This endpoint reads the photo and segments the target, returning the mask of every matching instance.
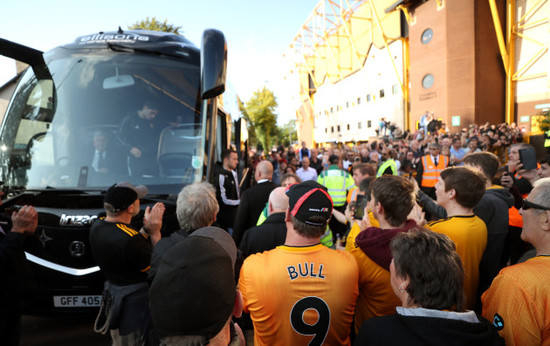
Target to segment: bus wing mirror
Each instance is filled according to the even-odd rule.
[[[44,60],[43,52],[17,43],[0,38],[0,54],[5,56],[25,63],[31,66],[36,76],[39,80],[46,79],[52,79],[51,74]]]
[[[201,61],[201,96],[203,99],[207,99],[215,97],[221,94],[225,91],[225,85],[227,61],[227,46],[225,38],[221,31],[214,29],[208,29],[204,31],[202,38]]]

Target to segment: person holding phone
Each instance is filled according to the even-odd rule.
[[[534,150],[533,146],[527,143],[518,143],[512,145],[508,152],[508,161],[505,167],[505,171],[500,180],[502,186],[509,189],[515,199],[514,205],[509,210],[509,224],[505,247],[506,251],[502,260],[504,264],[508,262],[515,264],[526,250],[530,248],[529,244],[520,239],[520,235],[522,231],[523,223],[523,219],[519,212],[522,200],[526,197],[531,190],[534,183],[539,177],[537,169],[525,170],[521,161],[520,150]]]

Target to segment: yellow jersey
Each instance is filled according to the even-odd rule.
[[[550,345],[550,256],[537,256],[522,263],[503,268],[493,281],[490,287],[482,296],[483,316],[492,322],[506,342],[506,345],[539,345],[546,346]]]
[[[435,232],[447,235],[455,244],[457,252],[461,258],[465,274],[464,283],[464,290],[466,298],[465,304],[465,308],[472,310],[475,303],[479,281],[479,265],[485,250],[487,242],[487,228],[485,223],[478,217],[473,214],[472,215],[448,217],[448,218],[430,222],[426,226]]]
[[[239,288],[242,294],[244,303],[244,311],[250,314],[254,327],[254,345],[322,345],[350,345],[350,328],[353,318],[358,291],[358,269],[354,258],[347,252],[330,249],[320,244],[302,247],[280,246],[273,250],[250,256],[246,259],[242,267],[239,280]]]

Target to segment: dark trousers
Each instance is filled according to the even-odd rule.
[[[329,227],[332,232],[333,236],[333,241],[336,242],[336,237],[338,233],[342,239],[343,238],[347,230],[347,224],[343,224],[338,221],[335,217],[331,217],[330,221],[329,222]],[[335,209],[343,213],[345,213],[346,205],[338,207],[334,206],[334,210]]]

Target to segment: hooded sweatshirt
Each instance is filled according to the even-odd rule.
[[[413,227],[416,226],[416,222],[410,218],[405,224],[403,228],[387,229],[383,229],[376,227],[369,227],[358,235],[356,239],[356,244],[366,255],[382,268],[389,271],[389,267],[392,259],[391,250],[390,252],[389,244],[395,235],[402,232],[406,232]]]
[[[483,346],[504,345],[504,341],[488,321],[475,315],[472,311],[461,313],[418,308],[419,309],[406,309],[398,307],[398,314],[371,319],[363,324],[355,341],[354,345],[445,345],[478,345]],[[413,310],[421,310],[417,312]]]
[[[390,284],[390,278],[389,267],[392,258],[389,246],[390,241],[397,233],[406,232],[417,224],[412,220],[407,220],[403,228],[391,229],[382,229],[375,227],[370,227],[361,232],[357,237],[355,243],[350,252],[357,261],[359,269],[359,287],[360,293],[356,304],[355,326],[356,332],[364,321],[373,317],[394,314],[396,306],[400,305],[400,301],[395,294]]]
[[[488,289],[492,281],[503,267],[502,260],[508,228],[509,216],[508,210],[514,205],[514,197],[507,189],[497,185],[494,185],[487,189],[482,198],[474,209],[474,214],[482,219],[486,223],[488,236],[486,248],[480,263],[480,277],[478,289],[478,301],[484,291]]]

